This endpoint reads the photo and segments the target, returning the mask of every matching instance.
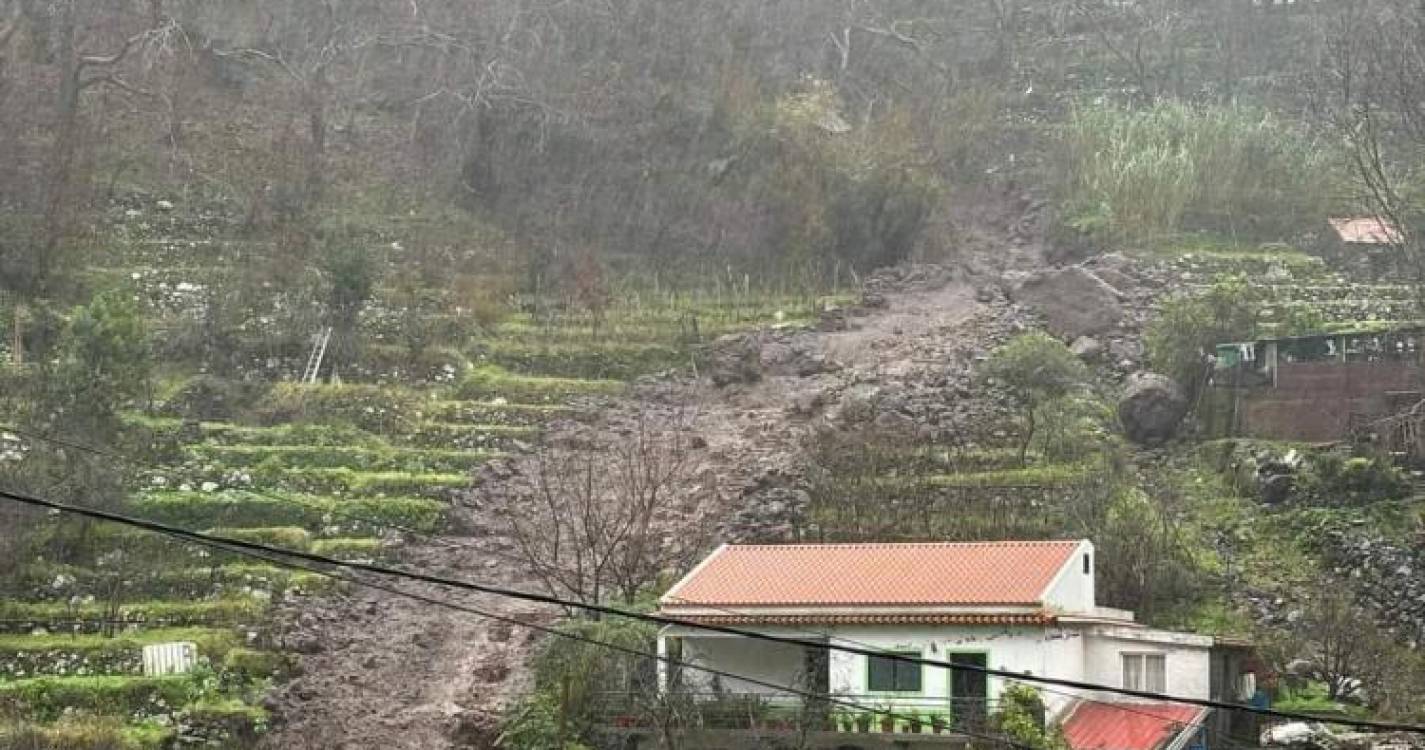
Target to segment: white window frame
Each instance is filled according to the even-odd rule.
[[[1167,654],[1163,652],[1120,652],[1120,663],[1123,688],[1158,693],[1167,693]],[[1151,676],[1148,667],[1151,660],[1161,665],[1157,674]],[[1149,679],[1156,676],[1157,680]]]

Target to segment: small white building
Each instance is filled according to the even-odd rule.
[[[718,548],[660,599],[660,614],[693,623],[729,625],[764,633],[917,657],[946,665],[943,670],[830,649],[812,649],[710,632],[678,624],[660,632],[659,652],[681,661],[780,686],[826,694],[886,710],[953,716],[956,722],[991,713],[1008,680],[953,666],[985,667],[1017,674],[1047,676],[1194,698],[1209,698],[1212,637],[1145,628],[1130,612],[1099,607],[1095,600],[1095,549],[1088,540],[967,543],[729,545]],[[695,694],[751,693],[772,702],[797,700],[787,692],[735,679],[713,678],[692,669],[665,669],[661,678]],[[1080,705],[1125,701],[1113,694],[1087,696],[1069,688],[1040,689],[1050,721],[1067,723]],[[1116,747],[1098,736],[1098,750],[1142,750]],[[1201,725],[1206,716],[1193,708],[1191,725]]]

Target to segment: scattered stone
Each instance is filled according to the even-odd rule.
[[[1104,352],[1105,348],[1101,341],[1095,338],[1086,336],[1081,336],[1073,341],[1070,347],[1071,352],[1081,359],[1087,361],[1093,361],[1098,359]]]
[[[1186,414],[1189,406],[1182,389],[1171,379],[1164,375],[1154,373],[1140,372],[1129,377],[1118,405],[1118,416],[1128,437],[1137,443],[1156,443],[1173,437]]]

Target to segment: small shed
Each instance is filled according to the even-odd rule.
[[[1328,219],[1329,229],[1321,253],[1337,265],[1353,269],[1376,276],[1387,274],[1393,270],[1396,251],[1405,239],[1404,233],[1389,220],[1381,217],[1358,216],[1354,217],[1341,217]]]

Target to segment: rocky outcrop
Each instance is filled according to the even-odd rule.
[[[756,382],[762,378],[762,344],[759,334],[730,334],[718,338],[709,345],[707,356],[707,373],[715,385],[722,387],[730,385]]]
[[[1188,402],[1181,388],[1170,378],[1161,374],[1142,372],[1130,376],[1126,381],[1117,411],[1126,435],[1135,442],[1144,443],[1160,442],[1174,436],[1188,409]]]
[[[1120,325],[1124,317],[1119,292],[1092,272],[1080,265],[1068,268],[1035,273],[1024,278],[1011,289],[1011,298],[1016,302],[1032,309],[1043,316],[1047,330],[1066,340],[1103,333],[1114,329]]]

